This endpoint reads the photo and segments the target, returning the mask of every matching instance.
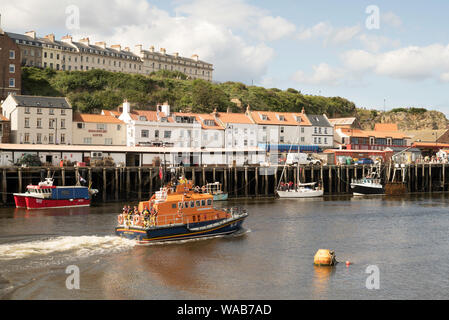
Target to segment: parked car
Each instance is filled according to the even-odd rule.
[[[291,153],[287,155],[287,159],[286,163],[289,165],[293,165],[297,164],[304,165],[321,165],[321,160],[316,159],[311,156],[310,154],[300,153]]]
[[[356,164],[361,165],[372,165],[376,163],[370,158],[361,158],[363,159],[359,159],[356,163]]]

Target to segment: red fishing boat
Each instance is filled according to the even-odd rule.
[[[99,191],[83,186],[53,186],[53,178],[46,178],[45,182],[41,182],[37,185],[31,185],[27,186],[27,191],[24,193],[15,193],[14,195],[15,203],[17,208],[35,209],[58,208],[83,207],[90,206],[91,196],[97,193]]]

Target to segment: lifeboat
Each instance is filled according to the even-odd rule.
[[[117,236],[136,240],[140,243],[174,241],[232,234],[241,230],[243,222],[248,216],[247,211],[241,208],[221,209],[214,208],[214,196],[198,188],[194,189],[191,181],[181,180],[174,185],[170,184],[162,188],[152,196],[150,200],[139,203],[137,214],[129,214],[125,212],[117,217],[118,224],[115,230]],[[141,217],[136,219],[136,215]]]
[[[330,250],[324,249],[319,249],[314,258],[314,264],[318,266],[333,266],[337,263],[336,260],[335,252]]]

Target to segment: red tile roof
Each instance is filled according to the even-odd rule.
[[[86,114],[74,113],[73,117],[73,121],[75,122],[96,123],[108,123],[119,124],[123,124],[123,122],[115,117],[113,116],[108,115],[90,114]]]

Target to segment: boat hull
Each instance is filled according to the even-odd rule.
[[[137,240],[140,244],[149,243],[173,241],[185,240],[201,238],[222,235],[228,235],[239,231],[242,229],[242,225],[247,216],[226,221],[222,220],[218,220],[186,225],[185,224],[166,227],[165,226],[153,228],[147,230],[139,228],[118,226],[115,231],[117,236],[123,237],[128,239]]]
[[[213,196],[213,200],[216,201],[224,201],[228,200],[228,194],[226,193],[222,193],[224,194],[216,194]]]
[[[16,206],[16,208],[27,208],[26,203],[26,197],[22,195],[18,194],[14,194],[14,198]]]
[[[310,198],[321,197],[325,194],[323,190],[298,191],[293,190],[289,191],[277,191],[278,196],[281,198]]]
[[[368,185],[370,186],[359,184],[351,184],[351,189],[354,195],[381,195],[385,194],[385,189],[381,186],[376,186]]]
[[[45,209],[52,208],[62,208],[81,207],[85,207],[90,206],[90,199],[76,199],[60,200],[44,199],[32,197],[20,197],[25,199],[25,206],[22,206],[20,208],[24,208],[31,210]],[[20,199],[19,202],[22,205],[24,199]],[[19,207],[16,200],[16,207]]]

